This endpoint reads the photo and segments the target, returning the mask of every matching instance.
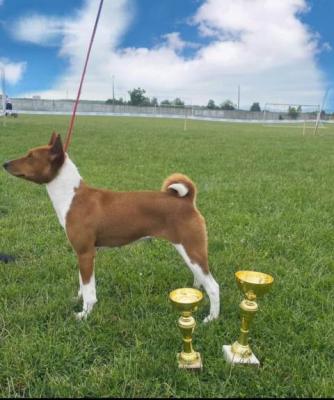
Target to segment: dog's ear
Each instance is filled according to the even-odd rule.
[[[54,130],[49,141],[48,145],[53,145],[57,137],[56,131],[55,133]]]
[[[56,134],[56,136],[52,144],[52,146],[50,150],[51,155],[53,156],[57,156],[62,155],[64,154],[63,147],[60,135],[58,134]]]

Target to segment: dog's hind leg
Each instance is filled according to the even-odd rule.
[[[200,289],[202,285],[201,285],[200,281],[196,275],[194,273],[194,278],[193,287],[197,289]]]
[[[182,257],[189,268],[193,272],[194,278],[194,286],[198,288],[202,285],[210,300],[210,314],[205,318],[204,322],[208,322],[218,318],[220,309],[220,303],[219,286],[211,274],[208,269],[207,262],[207,257],[206,250],[199,251],[200,248],[198,248],[193,252],[191,247],[187,247],[182,244],[173,244],[179,253]]]
[[[82,288],[82,284],[83,286],[80,270],[79,272],[79,286],[77,298],[79,301],[82,297],[83,295]]]
[[[94,305],[97,301],[96,294],[95,275],[94,270],[94,265],[95,249],[94,251],[83,253],[85,254],[78,254],[79,267],[80,271],[80,291],[83,298],[83,307],[82,311],[76,314],[77,320],[86,319],[88,315],[93,309]]]

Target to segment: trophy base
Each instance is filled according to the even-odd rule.
[[[196,352],[197,358],[197,359],[191,362],[192,363],[186,362],[181,358],[181,353],[178,353],[177,356],[178,367],[181,369],[197,370],[201,370],[203,369],[203,365],[200,353]]]
[[[231,347],[233,346],[229,345],[224,345],[223,348],[224,357],[226,361],[230,364],[234,364],[251,365],[256,367],[260,367],[260,363],[256,356],[252,353],[253,354],[249,357],[245,358],[241,357],[236,354],[232,352]]]

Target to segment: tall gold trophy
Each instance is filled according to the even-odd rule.
[[[261,297],[269,291],[273,282],[273,277],[267,274],[253,271],[238,271],[235,275],[238,286],[245,296],[246,298],[240,303],[241,315],[241,326],[239,339],[231,346],[223,346],[224,357],[226,361],[232,364],[248,364],[258,366],[261,364],[252,351],[248,343],[249,326],[258,309],[256,301],[257,297]]]
[[[177,354],[178,368],[195,370],[202,369],[202,363],[201,356],[199,352],[194,351],[192,344],[192,335],[196,324],[195,320],[192,316],[192,314],[197,308],[203,299],[203,293],[197,289],[189,288],[181,288],[173,291],[169,294],[169,298],[176,310],[181,311],[181,316],[177,322],[183,337],[183,351]]]

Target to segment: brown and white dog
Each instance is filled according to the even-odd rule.
[[[209,271],[207,253],[207,235],[205,221],[195,205],[196,187],[189,178],[181,174],[174,174],[165,180],[161,191],[117,192],[89,187],[83,181],[76,167],[64,151],[60,135],[53,134],[48,145],[31,149],[26,156],[4,163],[4,168],[11,174],[39,184],[46,184],[47,191],[55,209],[60,223],[64,229],[71,244],[77,254],[80,269],[79,278],[80,285],[79,296],[83,296],[83,311],[77,314],[78,319],[86,318],[97,301],[96,294],[94,268],[94,260],[97,248],[122,246],[146,237],[156,237],[169,240],[180,254],[194,275],[194,286],[198,288],[202,285],[210,298],[210,313],[205,322],[218,318],[220,305],[219,294],[219,286]]]

